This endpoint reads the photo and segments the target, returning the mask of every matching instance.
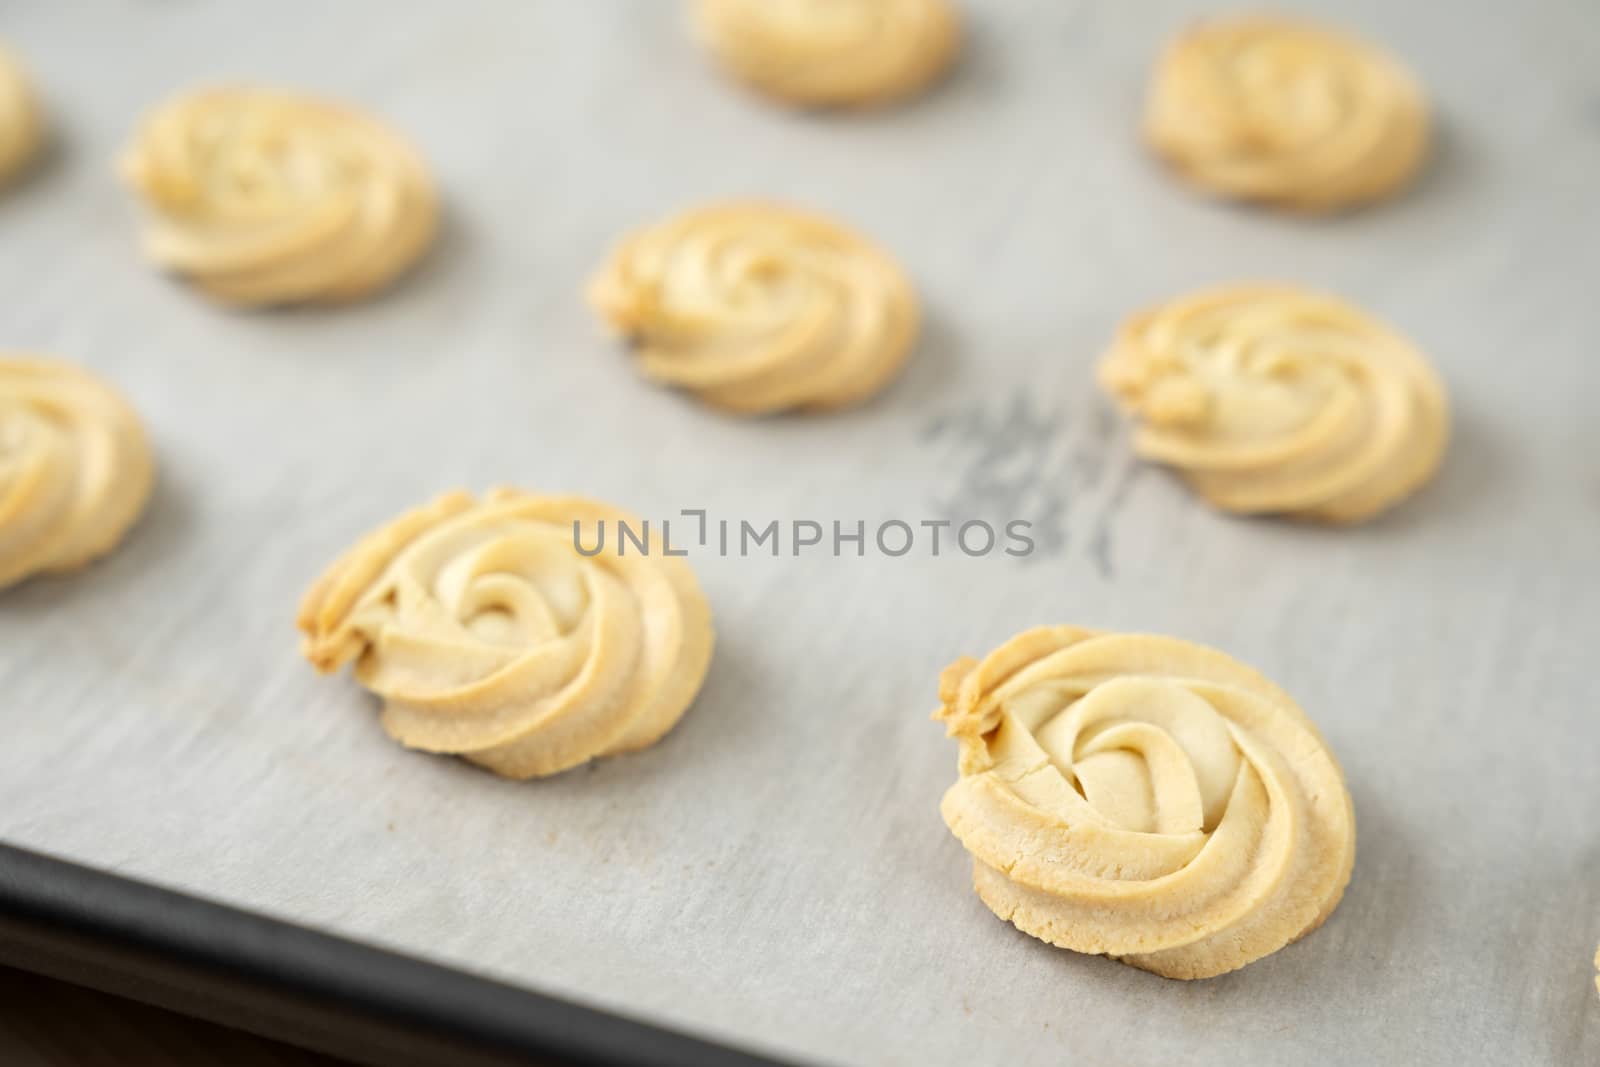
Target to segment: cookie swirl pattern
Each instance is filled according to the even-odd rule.
[[[1429,139],[1428,107],[1417,82],[1400,64],[1368,44],[1338,32],[1278,17],[1240,17],[1204,22],[1176,37],[1159,61],[1147,101],[1145,131],[1151,147],[1188,181],[1217,194],[1307,212],[1327,212],[1380,199],[1399,189],[1416,174],[1426,157]]]
[[[1175,467],[1201,496],[1219,509],[1245,513],[1277,513],[1338,524],[1366,520],[1411,494],[1431,477],[1441,461],[1448,438],[1448,410],[1443,386],[1425,358],[1398,334],[1342,301],[1282,285],[1238,285],[1200,292],[1144,312],[1127,321],[1100,366],[1100,381],[1128,414],[1140,420],[1133,444],[1142,457]]]
[[[502,488],[479,499],[461,491],[447,494],[371,533],[329,568],[305,595],[298,618],[306,658],[324,673],[353,661],[357,680],[384,700],[382,726],[408,748],[459,755],[513,779],[550,775],[598,757],[639,749],[655,742],[678,721],[701,687],[714,643],[708,607],[692,572],[681,558],[624,551],[615,538],[619,519],[639,531],[638,521],[613,507],[574,497],[547,497]],[[609,536],[594,555],[603,524]]]
[[[732,203],[692,210],[631,236],[615,251],[590,286],[591,302],[613,327],[633,342],[642,373],[655,381],[693,391],[705,404],[740,413],[831,409],[858,403],[882,389],[901,369],[918,335],[919,311],[912,285],[894,260],[856,234],[808,213],[767,204]]]
[[[1025,631],[979,661],[964,657],[941,676],[939,718],[960,745],[959,778],[940,806],[946,823],[974,858],[974,887],[991,910],[1029,934],[1065,949],[1108,956],[1164,976],[1193,980],[1243,967],[1314,930],[1334,910],[1350,877],[1354,853],[1354,816],[1340,769],[1313,724],[1284,692],[1260,675],[1218,652],[1168,637],[1097,633],[1065,625]]]
[[[758,90],[785,101],[804,106],[868,106],[905,97],[925,87],[948,67],[960,46],[960,20],[949,0],[697,0],[693,9],[697,33],[730,73]]]
[[[190,279],[203,292],[223,303],[247,306],[346,302],[365,296],[389,284],[419,258],[435,234],[437,209],[432,183],[422,161],[406,142],[370,118],[346,108],[299,95],[257,88],[230,87],[198,91],[167,103],[144,121],[122,163],[124,176],[149,208],[148,253],[159,265]]]
[[[0,183],[4,183],[22,171],[37,154],[43,140],[44,126],[38,102],[20,65],[4,48],[0,46]]]
[[[154,481],[154,463],[146,435],[137,415],[119,394],[88,372],[59,360],[0,354],[0,589],[36,574],[72,571],[111,551],[142,512]]]

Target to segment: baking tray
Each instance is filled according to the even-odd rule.
[[[1058,1063],[1582,1063],[1600,1060],[1600,1013],[1590,964],[1600,933],[1600,740],[1591,663],[1600,632],[1600,428],[1593,414],[1600,326],[1600,16],[1590,1],[1302,5],[1386,43],[1414,66],[1438,106],[1442,141],[1429,174],[1398,201],[1339,220],[1291,220],[1205,201],[1163,175],[1136,143],[1140,89],[1158,42],[1204,4],[968,2],[971,46],[951,81],[907,108],[858,116],[793,115],[723,83],[686,35],[678,3],[465,1],[442,5],[11,0],[0,31],[37,71],[61,140],[51,165],[0,203],[0,333],[6,346],[78,358],[127,389],[153,430],[162,477],[147,517],[118,553],[81,575],[13,588],[0,601],[0,837],[9,843],[595,1007],[791,1059],[837,1064]],[[1224,649],[1285,685],[1317,720],[1346,769],[1360,828],[1355,880],[1334,918],[1312,937],[1227,978],[1185,985],[1043,946],[993,918],[969,890],[967,858],[936,815],[955,752],[928,718],[939,668],[1042,621],[1175,633]],[[377,728],[375,703],[347,678],[319,679],[298,659],[291,618],[302,587],[355,536],[444,488],[504,483],[597,496],[657,519],[695,508],[737,522],[1027,517],[1041,533],[1032,557],[693,555],[721,636],[705,691],[679,727],[653,749],[537,783],[506,783],[463,763],[398,750]],[[1212,515],[1164,474],[1130,463],[1123,432],[1092,385],[1093,361],[1129,310],[1205,283],[1277,277],[1337,291],[1391,321],[1433,356],[1452,392],[1456,435],[1444,470],[1423,494],[1374,524],[1340,531]],[[110,167],[141,108],[188,84],[239,78],[293,85],[361,102],[416,139],[448,198],[445,237],[419,273],[380,300],[351,309],[248,315],[216,310],[140,262],[132,210]],[[792,200],[854,224],[896,253],[917,281],[930,321],[907,374],[872,405],[826,418],[728,419],[641,382],[580,301],[584,280],[619,234],[679,207],[728,194]]]
[[[510,1067],[532,1063],[562,1067],[777,1067],[775,1062],[455,971],[23,850],[0,845],[0,956],[9,964],[381,1067],[446,1063],[467,1067]]]

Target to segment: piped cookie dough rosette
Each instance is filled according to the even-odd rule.
[[[1339,32],[1281,17],[1243,16],[1203,22],[1176,37],[1158,62],[1147,100],[1145,132],[1152,149],[1190,182],[1218,195],[1307,212],[1327,212],[1383,198],[1409,181],[1424,163],[1429,141],[1428,107],[1419,85],[1402,65],[1371,45]]]
[[[859,403],[879,391],[902,369],[918,334],[919,312],[916,295],[904,272],[888,255],[848,229],[808,213],[771,204],[727,203],[691,210],[630,236],[616,249],[590,286],[590,300],[603,318],[633,343],[640,368],[652,380],[693,391],[705,404],[750,415],[790,409],[823,410]]]
[[[713,643],[709,608],[691,570],[682,558],[619,551],[616,523],[640,524],[625,512],[592,501],[498,489],[478,499],[465,492],[451,492],[371,533],[331,566],[305,595],[298,618],[306,658],[323,673],[353,662],[356,680],[383,699],[382,727],[406,747],[461,756],[512,779],[554,774],[598,757],[636,750],[654,743],[676,723],[696,696],[707,670]],[[601,542],[601,522],[613,535],[590,555]]]
[[[959,778],[940,806],[947,825],[974,858],[975,889],[990,910],[1034,937],[1073,951],[1105,955],[1169,978],[1197,979],[1229,972],[1273,952],[1317,928],[1336,907],[1352,872],[1355,816],[1340,770],[1314,725],[1285,693],[1258,673],[1215,651],[1169,637],[1111,634],[1060,625],[1025,631],[979,661],[964,657],[941,675],[939,718],[960,745]]]
[[[146,249],[158,264],[185,277],[210,296],[226,304],[250,306],[349,302],[388,285],[419,258],[435,234],[437,210],[432,182],[419,156],[402,138],[360,112],[304,96],[262,88],[228,87],[197,91],[168,102],[145,120],[122,161],[122,173],[150,210]]]
[[[60,360],[0,354],[0,589],[34,574],[73,571],[112,550],[144,509],[153,482],[154,463],[146,435],[137,414],[118,393],[90,373]]]
[[[0,45],[0,185],[22,172],[36,156],[44,139],[44,125],[36,97],[21,66],[4,47]]]
[[[1127,320],[1100,366],[1100,382],[1138,423],[1133,445],[1141,457],[1175,467],[1199,494],[1218,509],[1244,513],[1276,513],[1342,524],[1367,519],[1410,495],[1431,477],[1441,460],[1448,437],[1448,410],[1443,386],[1425,358],[1401,336],[1341,300],[1280,285],[1261,284],[1209,289],[1146,311]]]
[[[693,13],[697,34],[732,76],[773,97],[800,106],[871,106],[903,98],[925,88],[948,68],[960,46],[960,20],[950,0],[694,0]]]

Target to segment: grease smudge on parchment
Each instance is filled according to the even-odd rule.
[[[939,518],[958,523],[979,518],[1001,529],[1009,520],[1028,520],[1036,548],[1024,561],[1061,557],[1079,543],[1099,573],[1107,579],[1115,577],[1115,522],[1142,468],[1127,449],[1117,444],[1118,421],[1104,405],[1090,404],[1077,411],[1043,405],[1031,389],[1019,386],[1007,396],[992,398],[938,416],[924,427],[922,438],[946,462],[931,503]]]

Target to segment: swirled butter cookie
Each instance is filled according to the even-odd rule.
[[[1101,633],[1064,626],[1032,629],[1016,636],[980,661],[963,657],[941,675],[939,718],[960,745],[958,780],[940,806],[945,822],[974,858],[975,888],[986,905],[1022,931],[1059,947],[1111,957],[1170,978],[1199,979],[1237,969],[1315,930],[1335,908],[1352,873],[1355,831],[1353,809],[1339,767],[1312,723],[1282,690],[1254,671],[1215,651],[1169,637]]]
[[[708,405],[740,413],[833,409],[861,402],[883,388],[901,369],[916,339],[920,319],[916,295],[905,274],[888,255],[847,229],[807,213],[768,204],[732,203],[691,210],[629,237],[615,250],[590,287],[591,303],[612,326],[631,340],[644,375],[659,382],[689,390]]]
[[[1224,196],[1310,212],[1326,212],[1380,199],[1412,179],[1425,159],[1429,137],[1428,109],[1422,92],[1405,67],[1372,46],[1339,32],[1279,17],[1243,16],[1204,22],[1177,36],[1159,61],[1147,101],[1145,132],[1151,147],[1179,173],[1197,186]]]
[[[4,48],[0,46],[0,184],[18,173],[36,156],[43,139],[43,123],[37,101],[25,75],[18,63]]]
[[[0,354],[0,589],[34,574],[73,571],[112,550],[144,509],[153,481],[155,463],[139,417],[120,395],[89,372],[58,360]]]
[[[908,96],[929,84],[949,66],[958,48],[961,36],[958,15],[949,0],[696,0],[693,10],[697,33],[731,74],[768,95],[801,106],[869,106]]]
[[[1423,355],[1396,333],[1340,300],[1283,286],[1257,283],[1203,291],[1138,314],[1126,322],[1100,366],[1100,382],[1139,423],[1133,443],[1140,456],[1175,467],[1200,495],[1220,510],[1247,513],[1276,513],[1329,522],[1353,522],[1371,517],[1417,490],[1437,470],[1449,433],[1444,388]]]
[[[575,497],[551,497],[498,488],[480,499],[455,491],[400,517],[363,539],[326,571],[305,595],[298,618],[306,658],[322,673],[354,661],[356,679],[383,699],[382,725],[393,738],[411,748],[458,755],[510,778],[550,775],[598,757],[644,748],[676,724],[701,687],[714,642],[708,606],[690,568],[681,558],[628,551],[618,537],[619,520],[638,532],[639,522],[616,508]]]
[[[227,87],[198,91],[170,101],[145,119],[123,161],[122,172],[149,209],[147,252],[160,266],[186,277],[208,295],[229,305],[258,306],[351,301],[384,287],[415,262],[430,243],[436,228],[436,203],[432,183],[420,158],[405,141],[372,119],[350,109],[303,96],[259,88]]]

